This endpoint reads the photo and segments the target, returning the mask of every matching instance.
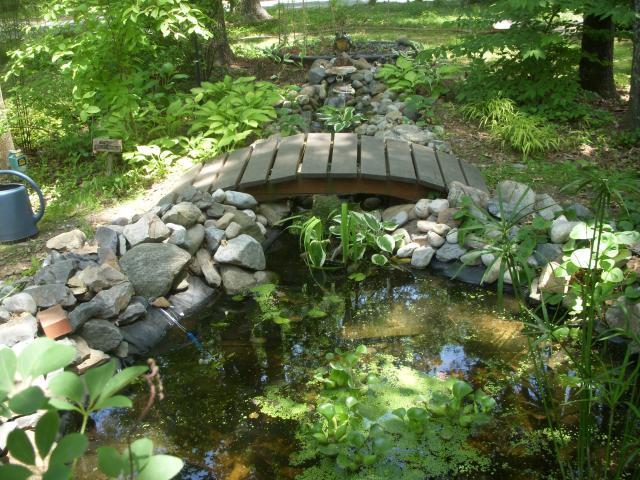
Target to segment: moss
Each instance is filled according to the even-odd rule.
[[[309,411],[307,404],[297,402],[287,396],[283,396],[281,388],[271,386],[266,389],[265,395],[254,398],[254,402],[259,406],[261,412],[266,415],[276,418],[287,420],[303,420]]]

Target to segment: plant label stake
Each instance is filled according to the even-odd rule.
[[[95,138],[93,141],[93,154],[103,153],[107,153],[106,162],[106,174],[111,175],[113,171],[113,163],[115,154],[119,154],[122,153],[122,139],[117,139]]]

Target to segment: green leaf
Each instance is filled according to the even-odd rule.
[[[10,432],[7,438],[7,447],[12,457],[13,457],[20,462],[30,465],[35,465],[35,452],[29,439],[25,432],[21,428],[16,428]]]
[[[47,472],[43,475],[42,480],[69,480],[72,478],[71,473],[72,475],[71,467],[66,465],[59,464],[57,465],[49,465]]]
[[[351,445],[357,448],[361,448],[364,444],[366,440],[366,439],[363,433],[355,430],[350,432],[347,436],[346,441]]]
[[[45,458],[49,453],[57,435],[59,426],[59,417],[57,412],[53,410],[50,410],[41,417],[36,426],[35,433],[35,443],[41,458]]]
[[[392,254],[395,246],[395,241],[392,235],[388,234],[384,234],[384,235],[376,237],[376,243],[379,248],[384,251]]]
[[[625,231],[621,232],[615,233],[615,238],[617,243],[631,246],[637,244],[640,240],[640,233],[635,231]]]
[[[31,477],[32,473],[28,468],[19,465],[7,464],[5,465],[0,465],[0,478],[10,480],[27,480]]]
[[[316,240],[312,240],[309,245],[307,252],[312,266],[319,268],[323,266],[326,260],[326,251],[325,253],[323,242]]]
[[[50,465],[62,465],[70,462],[82,456],[88,447],[88,440],[85,435],[78,433],[70,433],[62,438],[57,445],[50,456]]]
[[[571,263],[575,266],[579,268],[588,268],[591,257],[591,248],[582,248],[576,250],[571,254],[570,259]]]
[[[9,408],[18,415],[28,415],[33,413],[42,408],[46,405],[47,400],[43,392],[39,387],[31,386],[13,396],[9,401]]]
[[[84,386],[80,378],[72,372],[63,372],[52,379],[49,383],[49,389],[54,396],[64,398],[81,405],[83,402],[85,391]]]
[[[367,278],[365,274],[360,272],[354,272],[348,276],[348,280],[349,279],[356,282],[360,282],[366,279]]]
[[[60,344],[48,338],[42,337],[37,339],[24,349],[18,358],[18,372],[25,378],[34,378],[54,371],[67,366],[75,359],[76,352],[73,347]]]
[[[14,385],[14,379],[16,371],[17,359],[14,352],[9,348],[2,348],[0,351],[0,392],[5,392],[7,393],[11,391]]]
[[[574,227],[570,233],[570,238],[577,240],[588,240],[593,239],[596,232],[593,227],[589,226],[585,222],[580,222]]]
[[[311,318],[323,318],[327,316],[327,313],[317,308],[313,308],[307,312],[307,316]]]
[[[117,393],[124,388],[134,382],[134,381],[148,370],[148,366],[133,366],[125,369],[115,375],[108,381],[100,395],[100,399],[104,399]]]
[[[603,282],[620,283],[624,280],[624,273],[619,267],[615,267],[608,271],[603,271],[601,277]]]
[[[107,408],[132,408],[132,402],[128,397],[120,395],[116,395],[102,399],[99,399],[94,406],[92,410],[99,410]]]
[[[371,257],[371,262],[376,265],[379,266],[383,266],[387,264],[388,263],[388,259],[384,255],[378,254],[373,254]]]
[[[392,438],[388,435],[381,435],[376,437],[373,441],[373,451],[378,454],[383,454],[387,452],[393,448],[393,442]]]
[[[156,455],[151,457],[143,469],[137,476],[137,480],[169,480],[178,474],[182,469],[184,465],[183,461],[181,459],[167,455]]]
[[[458,381],[453,384],[452,389],[452,393],[457,399],[461,399],[472,392],[473,388],[466,382],[462,381]]]
[[[98,459],[98,464],[100,471],[110,477],[115,478],[119,477],[123,469],[123,460],[121,455],[115,448],[108,446],[102,446],[97,449]]]
[[[355,398],[352,396],[348,396],[345,401],[345,403],[348,409],[352,409],[355,405],[359,403],[359,401]]]
[[[363,355],[367,353],[367,347],[364,345],[358,345],[355,350],[355,353],[359,355]]]
[[[319,405],[317,409],[318,413],[322,415],[324,417],[329,421],[334,417],[336,413],[334,404],[329,403],[324,403]]]
[[[109,361],[109,362],[99,367],[91,369],[81,377],[83,378],[88,390],[90,402],[94,403],[96,399],[100,396],[104,388],[115,372],[115,361]]]

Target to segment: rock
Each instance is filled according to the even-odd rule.
[[[489,201],[489,194],[482,190],[465,185],[457,181],[454,181],[449,184],[448,202],[451,207],[459,207],[462,197],[468,196],[479,206],[485,209]]]
[[[326,69],[320,66],[310,68],[307,74],[307,78],[308,82],[315,85],[320,84],[327,75]]]
[[[7,322],[12,319],[12,314],[8,310],[3,307],[0,307],[0,324],[3,323]]]
[[[167,241],[167,242],[175,245],[180,246],[184,245],[185,241],[186,241],[187,231],[184,226],[171,223],[165,224],[171,231],[171,233]]]
[[[115,317],[127,307],[134,293],[133,285],[129,282],[123,282],[105,290],[100,291],[95,297],[88,302],[94,306],[93,316],[102,319],[107,319]]]
[[[431,231],[427,233],[427,237],[429,245],[434,248],[438,248],[442,246],[445,242],[445,238],[438,234],[434,231]]]
[[[107,264],[88,266],[76,275],[80,282],[92,291],[97,293],[102,290],[110,288],[115,285],[123,282],[127,280],[126,276],[118,270]]]
[[[568,221],[563,214],[553,221],[549,234],[552,243],[563,244],[569,240],[570,234],[574,227],[580,223],[576,221]]]
[[[168,212],[163,215],[162,220],[166,223],[172,223],[181,225],[188,229],[200,221],[204,222],[204,217],[200,209],[192,203],[188,202],[180,202],[172,207]]]
[[[500,272],[501,260],[499,259],[494,263],[490,263],[485,267],[487,267],[483,276],[482,283],[485,284],[493,284],[498,280]]]
[[[147,305],[146,300],[141,297],[137,297],[137,300],[132,301],[119,315],[115,323],[119,326],[131,324],[140,318],[146,313],[147,309]]]
[[[81,335],[86,341],[89,347],[105,352],[108,352],[116,349],[123,339],[123,335],[119,328],[109,321],[105,320],[89,320],[82,326]]]
[[[129,345],[129,353],[132,355],[142,355],[146,353],[162,339],[171,326],[162,312],[157,308],[151,306],[144,318],[130,325],[124,326],[120,329],[125,340]]]
[[[370,84],[370,92],[372,96],[378,95],[386,90],[386,86],[384,83],[376,81],[371,81]]]
[[[204,199],[208,195],[203,190],[198,189],[191,185],[189,185],[182,189],[179,194],[177,198],[177,202],[189,202],[194,203]]]
[[[521,218],[534,212],[536,201],[536,195],[530,187],[521,183],[509,180],[499,182],[496,191],[498,203],[502,205],[502,212],[510,217]],[[496,216],[500,217],[500,213]]]
[[[545,219],[550,221],[552,220],[563,211],[562,207],[549,195],[545,193],[536,195],[535,208],[536,214],[540,215]]]
[[[268,272],[257,271],[259,272],[251,272],[232,265],[221,265],[220,269],[222,278],[222,282],[225,292],[229,295],[233,295],[243,293],[249,289],[263,283],[271,283],[273,279],[271,274]]]
[[[224,205],[223,205],[219,203],[213,203],[207,210],[207,216],[211,218],[217,219],[223,216],[225,212]]]
[[[211,196],[213,202],[216,203],[224,203],[226,199],[226,193],[223,189],[218,189],[212,193]]]
[[[21,292],[6,298],[2,301],[2,304],[5,309],[12,313],[18,314],[23,313],[28,313],[35,315],[37,311],[37,305],[32,296],[25,292]]]
[[[430,211],[433,213],[437,215],[446,210],[450,208],[449,201],[446,199],[434,199],[436,200],[431,200]]]
[[[215,253],[223,239],[225,238],[225,231],[220,229],[216,227],[206,227],[205,230],[205,243],[207,248],[211,253]]]
[[[428,218],[431,212],[430,207],[431,200],[427,199],[420,199],[415,205],[414,210],[416,217],[420,219],[424,219]]]
[[[220,275],[213,262],[212,257],[210,252],[204,249],[200,249],[196,254],[196,258],[201,270],[202,274],[209,285],[214,287],[218,287],[222,284],[222,279]]]
[[[414,242],[410,242],[400,247],[397,251],[396,256],[399,258],[410,258],[415,250],[420,246],[419,244]]]
[[[551,243],[545,243],[536,245],[535,251],[533,252],[533,256],[535,260],[537,266],[541,267],[552,261],[558,261],[562,256],[562,245]]]
[[[204,226],[200,224],[197,224],[190,228],[186,232],[186,236],[185,241],[181,247],[186,250],[192,255],[200,248],[204,240],[205,236],[205,230]]]
[[[227,191],[225,203],[234,206],[239,209],[253,209],[257,207],[258,203],[252,195],[242,192],[231,191]]]
[[[233,213],[232,221],[225,230],[226,235],[229,239],[242,234],[249,235],[261,243],[265,240],[265,237],[262,230],[252,217],[241,211],[237,211]],[[233,227],[231,232],[226,231],[234,222],[239,227]],[[227,234],[232,233],[231,237]]]
[[[394,126],[389,130],[384,133],[383,138],[386,140],[396,140],[415,143],[423,145],[426,145],[436,137],[432,132],[423,129],[416,125],[410,124],[402,124]]]
[[[434,222],[426,220],[418,221],[417,227],[419,231],[426,233],[433,232],[440,236],[445,236],[451,229],[451,227],[445,224],[441,224]]]
[[[467,252],[460,256],[459,260],[466,266],[478,266],[482,264],[481,257],[477,251],[471,251]]]
[[[125,341],[123,340],[113,352],[113,355],[117,357],[122,359],[127,357],[129,354],[129,344]]]
[[[216,291],[205,284],[200,278],[193,276],[189,276],[186,280],[187,288],[183,291],[169,297],[169,301],[172,305],[176,313],[182,316],[188,316],[201,309],[213,300]]]
[[[450,243],[446,243],[437,251],[436,256],[437,260],[444,262],[448,262],[459,259],[463,255],[468,251],[457,244]]]
[[[457,244],[458,242],[458,228],[454,228],[448,232],[446,236],[446,240],[448,243]]]
[[[151,214],[144,214],[139,220],[132,224],[125,226],[123,231],[123,235],[132,247],[144,243],[150,243],[161,242],[170,236],[170,231],[158,216]]]
[[[580,220],[590,220],[594,218],[593,212],[588,208],[583,205],[578,203],[574,203],[565,209],[567,213]]]
[[[222,230],[226,230],[226,229],[233,220],[234,218],[234,213],[232,212],[227,212],[220,218],[215,222],[215,226],[220,229]]]
[[[426,246],[422,246],[414,249],[411,259],[411,265],[416,268],[426,268],[430,263],[436,251],[431,247]]]
[[[45,284],[58,283],[65,284],[72,275],[76,268],[76,262],[72,260],[61,260],[40,269],[34,276],[34,283],[40,285]]]
[[[80,304],[72,311],[68,315],[70,324],[73,331],[76,331],[80,327],[87,321],[92,318],[96,316],[100,310],[100,305],[94,303],[90,302]]]
[[[485,248],[487,244],[482,237],[474,234],[470,234],[465,237],[464,246],[471,249],[481,249]]]
[[[137,246],[125,253],[120,260],[120,265],[132,284],[137,294],[147,298],[152,298],[162,296],[168,293],[177,275],[191,259],[189,253],[172,244],[160,244],[144,243]]]
[[[24,290],[24,293],[28,293],[33,299],[38,307],[47,308],[58,304],[65,307],[69,307],[76,304],[76,300],[74,296],[67,286],[63,284],[50,284],[48,285],[41,285],[29,287]]]
[[[74,230],[60,234],[50,239],[46,243],[46,248],[54,250],[64,250],[69,251],[79,249],[83,247],[86,241],[86,235],[80,229],[74,229]]]
[[[247,268],[254,270],[263,270],[266,266],[266,261],[262,247],[254,238],[245,234],[243,234],[235,238],[220,246],[216,252],[214,258],[216,262],[224,264],[230,264]]]
[[[37,322],[35,317],[29,313],[25,313],[20,316],[0,325],[0,345],[10,347],[24,341],[31,340],[37,336]]]
[[[277,224],[282,220],[290,215],[291,209],[289,202],[279,202],[277,203],[267,203],[261,204],[258,208],[258,213],[262,215],[266,218],[268,222],[268,226],[273,226]]]
[[[569,288],[570,276],[566,273],[557,277],[554,272],[560,268],[561,268],[560,264],[556,262],[549,262],[543,269],[540,275],[538,283],[538,287],[541,292],[550,293],[561,293],[566,294]]]
[[[610,328],[615,329],[619,329],[628,332],[628,336],[632,338],[637,338],[640,334],[640,303],[632,303],[624,297],[619,297],[615,305],[607,309],[605,319]],[[639,349],[636,343],[631,345],[632,351],[637,353]]]
[[[403,226],[407,221],[414,220],[416,217],[414,204],[404,204],[390,207],[386,209],[382,212],[382,220],[395,223],[399,227]]]
[[[122,226],[108,226],[99,226],[96,230],[94,239],[98,247],[99,252],[102,250],[112,251],[117,254],[119,245],[119,234],[123,233],[124,229]]]

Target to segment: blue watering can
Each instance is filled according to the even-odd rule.
[[[38,185],[29,177],[21,172],[10,170],[0,170],[0,175],[10,175],[18,177],[28,182],[38,195],[40,204],[38,213],[34,216],[26,188],[22,184],[14,183],[0,184],[0,243],[25,239],[33,236],[38,233],[36,223],[41,219],[44,214],[45,206],[45,199]]]

